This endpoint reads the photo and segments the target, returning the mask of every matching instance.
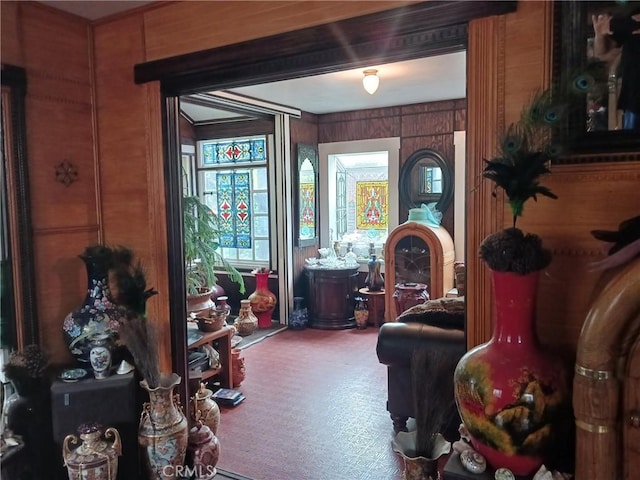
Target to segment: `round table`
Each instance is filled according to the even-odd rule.
[[[385,290],[383,289],[376,291],[371,291],[366,287],[359,289],[359,293],[368,299],[368,309],[369,313],[368,322],[373,324],[376,328],[385,322],[384,318],[385,302]]]

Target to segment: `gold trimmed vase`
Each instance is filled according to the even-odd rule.
[[[181,377],[174,373],[170,375],[162,375],[160,385],[155,388],[150,388],[145,379],[139,383],[149,393],[149,401],[144,404],[139,426],[138,441],[141,447],[145,466],[148,474],[148,478],[161,480],[177,478],[176,466],[184,465],[188,441],[188,423],[179,401],[179,396],[173,394],[174,389],[181,381]]]

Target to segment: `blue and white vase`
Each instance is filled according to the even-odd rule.
[[[308,323],[308,314],[307,307],[303,308],[302,305],[304,301],[304,297],[294,297],[294,309],[289,318],[289,328],[297,330],[303,329],[307,327]]]

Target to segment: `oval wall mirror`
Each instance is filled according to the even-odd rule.
[[[423,148],[412,153],[401,168],[399,179],[400,202],[407,208],[418,208],[423,204],[436,203],[436,209],[443,213],[449,205],[453,196],[453,180],[451,170],[447,161],[441,153],[431,148]]]

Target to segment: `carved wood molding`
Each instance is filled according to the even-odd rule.
[[[498,201],[492,195],[492,184],[482,181],[483,159],[490,158],[496,147],[496,132],[504,129],[505,75],[504,49],[505,35],[505,20],[501,17],[490,17],[472,21],[469,25],[468,50],[468,77],[467,144],[467,249],[466,254],[467,282],[467,344],[469,348],[486,341],[491,337],[492,322],[486,320],[492,317],[492,308],[490,271],[478,258],[478,246],[487,235],[496,231],[501,226],[502,216]]]

